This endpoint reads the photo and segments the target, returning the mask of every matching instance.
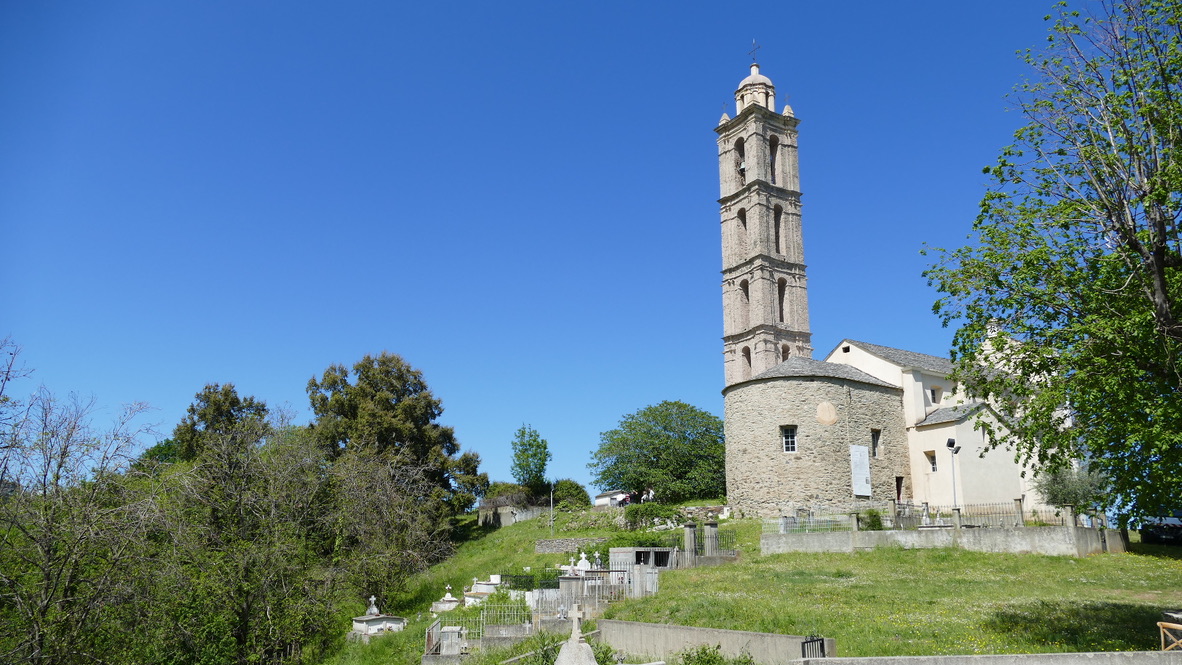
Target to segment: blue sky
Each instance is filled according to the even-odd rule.
[[[170,432],[203,384],[221,381],[309,420],[305,385],[328,366],[389,350],[423,371],[464,448],[479,452],[492,479],[510,480],[509,442],[521,423],[530,423],[551,443],[551,475],[589,482],[588,455],[623,415],[663,400],[681,400],[722,415],[720,255],[715,125],[747,70],[753,37],[762,69],[798,116],[813,347],[820,358],[845,337],[944,356],[952,336],[929,311],[936,295],[919,273],[932,261],[920,248],[963,244],[987,181],[982,174],[1021,123],[1004,97],[1026,72],[1014,52],[1043,43],[1048,2],[1033,0],[727,4],[690,2],[330,3],[282,2],[113,2],[16,2],[0,5],[0,332],[19,343],[36,384],[95,398],[105,421],[125,402],[148,401],[162,437]]]

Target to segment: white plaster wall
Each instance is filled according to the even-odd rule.
[[[882,381],[897,386],[903,386],[900,368],[895,364],[868,353],[854,344],[848,344],[844,343],[833,350],[825,360],[831,362],[852,366]],[[842,350],[848,346],[850,350],[848,353]]]
[[[1015,461],[1012,452],[1002,449],[987,451],[984,433],[974,429],[972,417],[961,422],[910,429],[908,433],[912,475],[915,487],[915,501],[945,506],[953,505],[951,459],[946,443],[949,438],[954,438],[962,450],[956,456],[956,504],[1008,503],[1017,498],[1025,498],[1024,507],[1028,510],[1041,504],[1041,500],[1029,485],[1029,480],[1022,478],[1023,467]],[[938,472],[932,473],[924,455],[926,450],[935,450]]]

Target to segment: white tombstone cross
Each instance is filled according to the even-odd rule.
[[[369,604],[367,611],[367,615],[374,616],[380,614],[376,605],[376,597],[372,595],[368,598]]]
[[[581,634],[580,621],[583,616],[581,604],[574,604],[569,614],[572,624],[571,641],[577,641],[581,640]]]

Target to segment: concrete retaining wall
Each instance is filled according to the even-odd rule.
[[[972,551],[1006,553],[1034,553],[1068,556],[1084,556],[1106,552],[1115,553],[1125,552],[1126,543],[1122,532],[1109,529],[1105,530],[1077,527],[1053,527],[1042,527],[938,529],[779,534],[765,533],[761,538],[761,550],[763,554],[791,552],[849,552],[874,549],[880,547],[901,547],[906,549],[954,547]]]
[[[800,658],[803,637],[777,634],[599,619],[597,623],[600,640],[631,656],[654,659],[670,659],[676,654],[692,647],[720,645],[720,653],[730,659],[746,653],[759,665],[780,665]],[[827,653],[832,655],[837,651],[834,640],[826,638]],[[831,659],[816,660],[823,665]]]
[[[1165,652],[1155,651],[1151,652],[1104,652],[1000,655],[917,656],[837,658],[816,658],[799,660],[800,665],[1076,665],[1182,665],[1182,652],[1176,651]]]
[[[523,521],[535,518],[544,513],[548,512],[549,508],[537,506],[526,507],[510,506],[502,506],[494,508],[481,507],[478,511],[478,521],[481,526],[505,527]]]

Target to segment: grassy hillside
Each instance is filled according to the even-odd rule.
[[[1159,649],[1156,623],[1163,609],[1182,607],[1182,552],[1145,546],[1137,553],[1082,558],[974,553],[957,550],[881,550],[848,554],[787,554],[751,558],[731,566],[663,573],[659,595],[608,609],[608,618],[793,634],[818,634],[835,638],[841,656],[959,654]]]
[[[488,529],[477,526],[474,515],[461,519],[456,535],[460,543],[454,556],[413,579],[405,593],[383,605],[381,610],[407,617],[410,621],[406,631],[374,641],[369,645],[347,644],[336,658],[326,661],[324,665],[417,665],[422,651],[425,630],[432,621],[428,611],[431,603],[444,595],[446,585],[451,584],[453,595],[460,597],[465,586],[471,586],[473,578],[487,579],[490,574],[520,572],[527,566],[537,569],[568,563],[569,555],[534,553],[535,541],[552,537],[549,515],[501,529]],[[616,514],[588,512],[582,513],[556,513],[553,536],[559,538],[613,537],[621,534],[615,524]],[[364,612],[366,603],[359,599],[356,604],[356,615]]]
[[[1135,553],[1084,558],[972,553],[955,550],[882,550],[852,554],[788,554],[763,557],[758,554],[759,522],[738,520],[723,527],[738,530],[742,560],[734,565],[662,573],[660,593],[655,597],[622,603],[609,609],[608,618],[793,634],[820,634],[837,639],[839,655],[901,655],[1157,649],[1157,622],[1163,609],[1182,607],[1182,548],[1135,546]],[[490,532],[466,523],[468,540],[459,547],[456,556],[418,577],[391,610],[413,619],[408,631],[365,647],[349,644],[332,664],[417,663],[428,618],[425,610],[449,582],[457,593],[475,577],[564,563],[567,556],[534,554],[534,541],[551,536],[546,517]],[[619,534],[610,519],[594,513],[558,515],[555,537],[611,537]]]

